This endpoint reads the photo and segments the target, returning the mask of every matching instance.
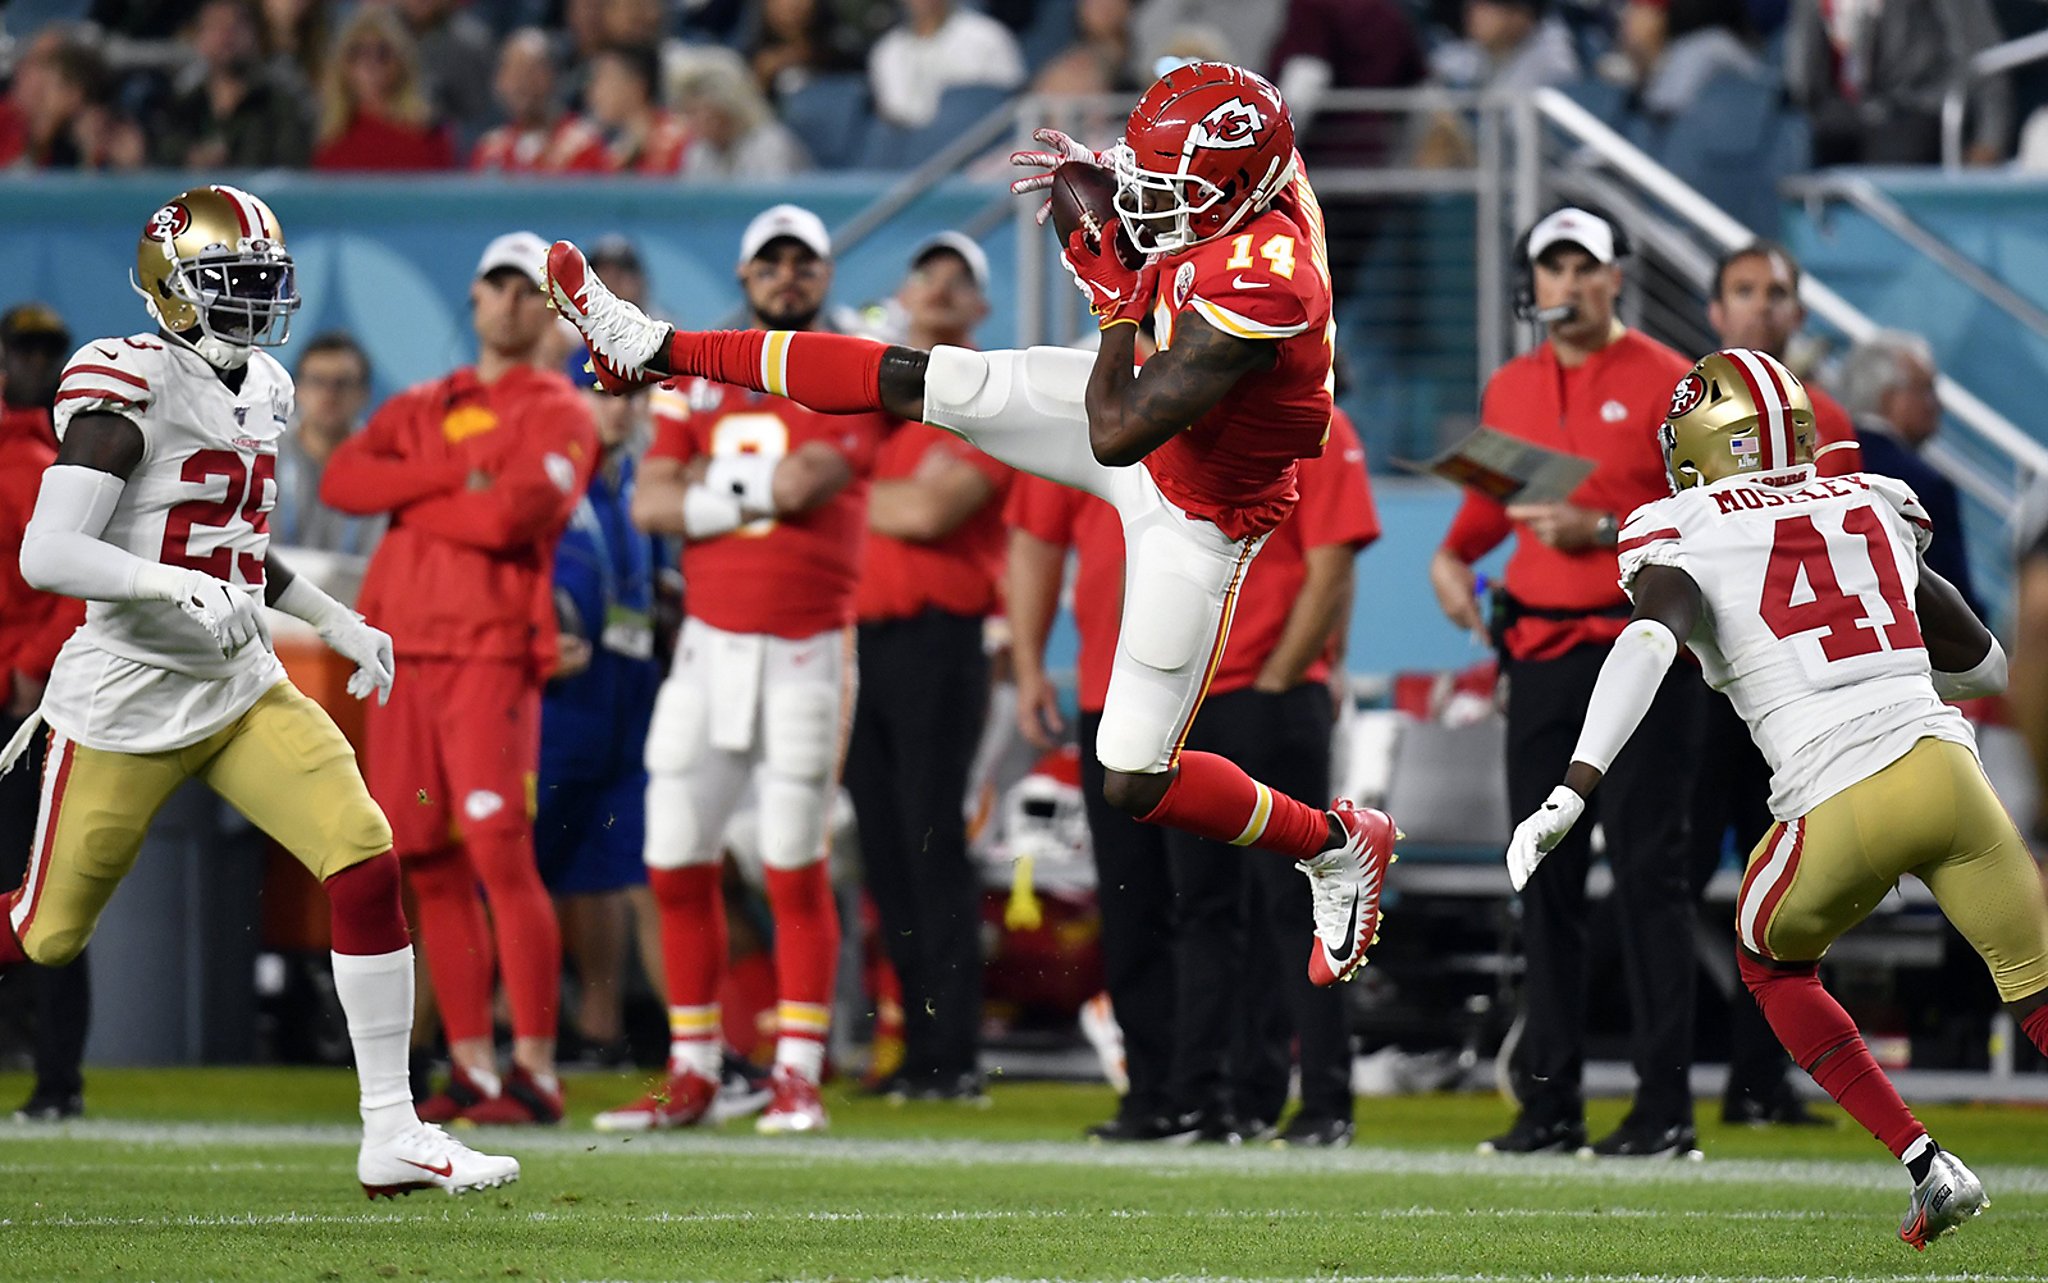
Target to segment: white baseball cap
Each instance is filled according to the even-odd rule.
[[[475,277],[481,278],[501,268],[515,268],[534,282],[537,288],[545,290],[549,243],[530,231],[517,231],[497,236],[485,249],[476,268]]]
[[[960,232],[948,230],[940,232],[921,242],[910,257],[910,266],[914,270],[921,266],[933,253],[950,252],[961,258],[966,265],[977,289],[986,294],[989,288],[990,269],[986,254],[974,239]]]
[[[1599,263],[1608,264],[1615,262],[1615,233],[1611,223],[1580,208],[1566,207],[1555,211],[1541,220],[1531,229],[1528,245],[1528,258],[1533,263],[1555,245],[1566,243],[1579,245]]]
[[[813,212],[793,204],[779,204],[760,213],[747,226],[742,237],[739,261],[742,265],[752,260],[773,240],[790,237],[804,245],[821,258],[831,258],[831,244],[829,234],[822,220]]]

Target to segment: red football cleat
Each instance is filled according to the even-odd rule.
[[[1358,807],[1346,799],[1337,799],[1331,808],[1348,836],[1344,845],[1298,863],[1311,880],[1315,938],[1309,962],[1309,977],[1315,985],[1326,985],[1350,979],[1366,961],[1365,951],[1377,938],[1386,870],[1394,859],[1394,842],[1400,836],[1391,818],[1382,811]]]

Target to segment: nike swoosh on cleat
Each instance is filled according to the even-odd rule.
[[[401,1159],[406,1164],[440,1177],[445,1178],[452,1176],[453,1167],[452,1160],[444,1160],[439,1167],[414,1161]]]
[[[1350,917],[1344,936],[1345,946],[1341,954],[1331,948],[1325,942],[1325,949],[1340,971],[1343,964],[1349,961],[1357,947],[1357,933],[1361,896],[1354,894],[1351,907]]]

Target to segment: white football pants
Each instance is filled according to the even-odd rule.
[[[931,352],[925,388],[925,421],[955,433],[1006,465],[1100,497],[1118,510],[1124,531],[1126,562],[1120,633],[1097,743],[1097,757],[1108,770],[1153,775],[1171,769],[1225,645],[1238,589],[1265,536],[1234,541],[1209,522],[1187,516],[1162,495],[1145,466],[1104,466],[1092,455],[1084,397],[1094,354],[1061,348],[984,352],[942,346]]]
[[[755,782],[763,865],[784,870],[803,868],[823,858],[857,684],[852,627],[797,640],[727,632],[688,617],[669,673],[658,693],[645,749],[648,780],[644,860],[650,868],[667,869],[717,862],[728,823]]]

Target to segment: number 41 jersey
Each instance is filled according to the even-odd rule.
[[[1619,535],[1620,584],[1628,592],[1645,565],[1668,565],[1685,571],[1701,590],[1706,612],[1687,645],[1699,659],[1708,683],[1729,697],[1773,770],[1771,810],[1782,821],[1808,813],[1830,796],[1890,765],[1926,736],[1977,747],[1961,713],[1937,698],[1914,604],[1921,555],[1933,537],[1927,514],[1907,484],[1888,477],[1857,473],[1774,486],[1746,475],[1687,490],[1636,509]]]
[[[280,363],[260,350],[250,357],[240,389],[232,392],[198,354],[158,335],[140,335],[88,342],[67,363],[55,402],[54,427],[61,442],[77,415],[96,411],[124,416],[140,428],[144,449],[101,536],[103,540],[143,560],[203,571],[245,592],[262,593],[270,511],[276,502],[276,444],[293,409],[293,385]],[[225,658],[209,633],[173,603],[154,601],[93,602],[85,622],[58,655],[43,703],[44,718],[65,736],[89,747],[117,752],[159,752],[195,743],[234,720],[286,674],[273,653],[258,640]]]

